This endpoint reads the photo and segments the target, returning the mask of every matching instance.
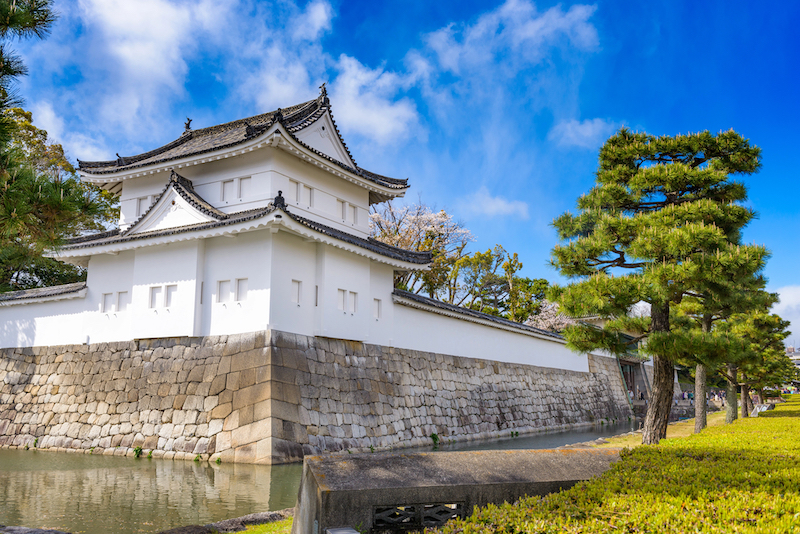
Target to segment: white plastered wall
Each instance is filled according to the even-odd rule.
[[[573,352],[561,343],[483,325],[394,303],[394,347],[403,348],[475,358],[585,372],[589,371],[586,355]]]
[[[267,229],[239,234],[234,237],[219,237],[205,240],[205,254],[202,279],[202,323],[198,335],[223,335],[266,330],[270,320],[269,310],[271,295],[271,283],[273,236]],[[246,280],[246,291],[241,285],[241,280]],[[237,289],[242,290],[243,294],[237,295]]]

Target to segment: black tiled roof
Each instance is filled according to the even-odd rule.
[[[161,230],[131,234],[117,230],[68,240],[61,250],[75,250],[102,245],[106,245],[177,234],[226,226],[260,218],[280,208],[291,219],[308,228],[328,236],[390,258],[422,265],[429,263],[432,258],[430,252],[421,252],[409,251],[380,242],[371,238],[367,239],[361,238],[309,219],[295,215],[287,211],[283,197],[279,196],[265,208],[258,208],[230,214],[225,214],[225,219]],[[204,201],[195,193],[196,198]]]
[[[127,230],[120,232],[123,236],[129,234],[135,230],[137,224],[149,214],[156,206],[161,199],[170,189],[174,189],[180,196],[199,211],[218,220],[228,219],[228,215],[214,207],[197,194],[191,181],[178,174],[173,170],[171,173],[168,183],[146,212],[141,215]]]
[[[393,294],[403,298],[446,311],[478,319],[486,320],[498,324],[515,328],[558,339],[564,339],[562,335],[506,319],[467,308],[457,306],[403,290],[395,289]]]
[[[78,160],[80,170],[86,174],[93,175],[109,174],[141,167],[152,164],[162,163],[188,156],[196,155],[241,144],[265,131],[276,123],[281,123],[292,138],[307,149],[345,170],[382,186],[393,189],[407,189],[407,179],[396,179],[370,172],[357,166],[351,166],[317,150],[297,139],[295,134],[317,121],[326,111],[330,112],[330,102],[324,89],[318,98],[287,108],[198,130],[188,130],[177,139],[159,148],[134,156],[124,157],[120,156],[117,160],[92,162]],[[334,121],[334,129],[352,162],[354,161]]]
[[[385,256],[400,260],[418,264],[426,264],[432,261],[432,252],[421,252],[405,250],[376,240],[372,238],[367,239],[361,238],[308,219],[287,212],[287,215],[299,223],[309,228],[329,236]]]
[[[0,302],[23,300],[60,296],[78,292],[88,287],[85,282],[77,282],[69,284],[39,288],[0,293]]]

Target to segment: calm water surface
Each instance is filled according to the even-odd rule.
[[[302,465],[263,466],[232,464],[214,465],[184,461],[98,456],[65,453],[0,449],[0,524],[57,529],[73,533],[100,534],[152,533],[179,526],[208,523],[251,513],[282,509],[295,505]]]
[[[232,464],[212,465],[205,463],[153,459],[97,456],[29,450],[0,450],[0,524],[57,529],[77,534],[150,533],[191,524],[204,524],[256,512],[276,510],[294,506],[301,476],[302,465],[263,466]],[[508,439],[440,445],[440,451],[551,448],[627,432],[639,424],[625,423],[613,426],[592,427],[564,432],[538,434]]]

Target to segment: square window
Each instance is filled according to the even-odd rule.
[[[247,300],[248,286],[248,278],[242,278],[240,279],[236,279],[236,291],[235,300],[239,302]]]
[[[231,295],[231,285],[230,280],[222,280],[217,282],[217,299],[216,299],[218,303],[224,303],[230,301]]]

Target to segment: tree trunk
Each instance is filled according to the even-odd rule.
[[[741,418],[747,418],[752,411],[753,407],[752,401],[749,394],[749,386],[745,384],[741,384]]]
[[[734,380],[733,382],[726,378],[727,382],[726,397],[726,424],[730,424],[736,420],[738,416],[737,411],[737,393],[738,395],[736,379],[738,372],[738,368],[731,364],[727,364],[728,373]]]
[[[644,423],[642,440],[642,444],[656,444],[665,437],[674,395],[674,365],[663,355],[653,355],[654,373],[651,395],[651,401],[647,411]],[[668,332],[670,328],[669,317],[669,302],[651,305],[651,332]]]
[[[695,404],[695,433],[700,433],[707,425],[706,387],[707,375],[706,367],[702,364],[697,364],[696,369],[694,398]]]
[[[661,439],[665,438],[674,395],[674,367],[671,362],[659,356],[653,356],[654,374],[651,393],[651,401],[646,413],[643,430],[642,444],[657,444]]]

